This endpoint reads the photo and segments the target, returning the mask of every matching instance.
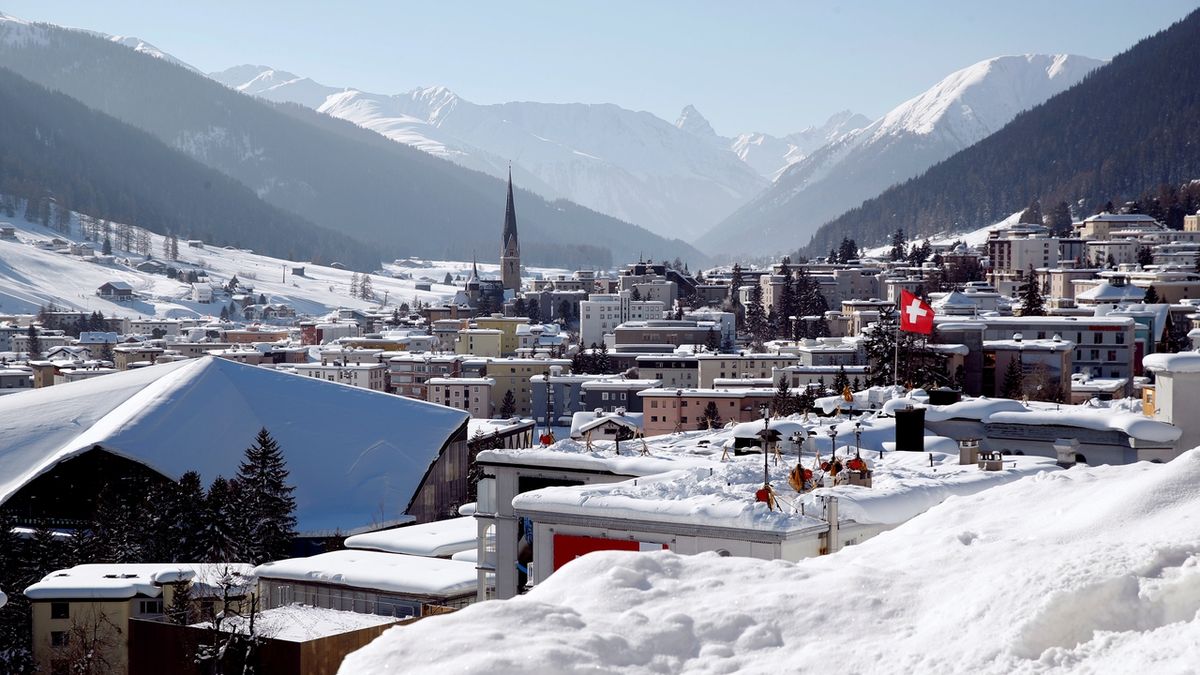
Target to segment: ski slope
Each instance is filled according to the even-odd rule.
[[[229,300],[204,303],[191,301],[191,285],[132,268],[146,258],[114,247],[112,262],[104,263],[36,247],[35,243],[56,238],[83,243],[77,214],[73,214],[67,236],[22,219],[19,211],[16,218],[0,217],[0,224],[11,224],[17,231],[17,240],[0,239],[0,315],[36,313],[40,307],[52,304],[62,309],[102,312],[106,316],[186,318],[218,315]],[[349,295],[353,271],[275,258],[206,243],[200,248],[189,247],[184,239],[179,241],[179,262],[162,260],[164,236],[152,234],[151,257],[175,266],[206,269],[212,282],[222,284],[235,276],[271,303],[287,303],[300,315],[320,316],[338,308],[370,309],[407,303],[438,303],[451,300],[460,288],[442,283],[446,274],[469,276],[470,262],[406,260],[388,264],[371,276],[374,300],[363,300]],[[130,283],[137,298],[129,303],[98,298],[95,290],[110,280]],[[499,264],[479,264],[482,276],[499,275]],[[528,267],[528,274],[560,274],[566,270]],[[430,291],[416,290],[417,282],[430,281]],[[303,277],[292,273],[294,267],[304,267]]]

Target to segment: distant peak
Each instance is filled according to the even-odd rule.
[[[675,123],[676,127],[682,130],[695,135],[705,137],[716,137],[717,134],[708,121],[693,105],[689,104],[684,107]]]

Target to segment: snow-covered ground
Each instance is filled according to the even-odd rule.
[[[974,230],[958,233],[944,233],[928,237],[932,245],[948,245],[959,241],[970,247],[974,247],[985,244],[991,231],[1016,225],[1022,212],[1018,211],[1000,221],[980,227]],[[862,250],[865,257],[883,257],[888,255],[892,247],[889,244]],[[922,242],[925,238],[919,238],[909,242],[909,246]]]
[[[610,552],[589,554],[570,563],[525,596],[506,601],[490,601],[392,630],[345,660],[340,672],[368,675],[433,667],[455,673],[519,673],[549,667],[558,673],[795,672],[830,673],[918,672],[1025,673],[1043,672],[1146,673],[1196,673],[1200,647],[1200,450],[1192,450],[1170,463],[1076,468],[1040,474],[970,496],[952,498],[903,525],[836,554],[793,563],[706,555]]]
[[[132,267],[145,259],[138,254],[114,249],[115,262],[101,264],[86,258],[38,248],[33,243],[58,238],[83,243],[77,215],[72,220],[70,234],[65,235],[24,220],[19,210],[15,218],[0,217],[0,224],[11,224],[17,229],[17,240],[0,239],[0,314],[32,313],[51,303],[63,309],[101,311],[107,316],[151,317],[191,317],[217,315],[229,299],[205,304],[190,300],[191,286],[162,275],[138,271]],[[179,262],[163,261],[163,236],[152,235],[151,256],[173,266],[206,269],[212,281],[224,283],[234,276],[273,303],[288,303],[300,314],[319,316],[339,307],[366,309],[414,302],[435,303],[451,299],[460,288],[442,283],[446,274],[466,276],[470,273],[471,262],[407,260],[386,264],[371,277],[375,300],[352,298],[349,291],[353,271],[295,261],[290,261],[205,243],[203,248],[190,248],[182,238],[179,242]],[[130,302],[116,302],[97,297],[96,290],[109,280],[130,282],[138,298]],[[498,264],[479,264],[482,276],[499,276]],[[560,274],[566,270],[528,267],[528,274]],[[432,282],[429,291],[416,290],[417,282]],[[304,276],[292,275],[293,266],[304,267]]]

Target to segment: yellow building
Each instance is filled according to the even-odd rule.
[[[502,331],[489,328],[468,328],[459,331],[455,344],[455,350],[456,354],[495,358],[502,357],[504,335]]]
[[[571,360],[565,359],[504,358],[489,360],[486,366],[486,376],[496,382],[492,388],[493,414],[499,416],[506,392],[511,391],[515,400],[515,416],[525,417],[532,415],[532,394],[530,378],[548,373],[551,367],[559,366],[564,374],[570,371]]]
[[[213,611],[215,580],[223,576],[225,570],[233,571],[237,585],[229,590],[232,596],[242,598],[250,589],[250,566],[238,564],[160,564],[87,564],[53,572],[23,591],[31,603],[33,655],[40,673],[72,672],[71,667],[89,653],[94,672],[121,674],[128,671],[129,637],[129,619],[164,620],[175,598],[175,589],[186,585],[190,592],[190,611],[198,618]]]
[[[502,332],[501,351],[503,355],[515,354],[519,346],[519,340],[517,336],[517,326],[529,324],[528,317],[508,317],[498,314],[493,314],[489,317],[479,317],[472,320],[473,326],[483,329],[494,329]]]

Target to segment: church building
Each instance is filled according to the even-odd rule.
[[[501,268],[501,277],[503,289],[513,291],[514,295],[519,294],[521,287],[521,273],[520,248],[517,230],[513,194],[512,178],[510,169],[509,176],[505,219],[502,237]]]

